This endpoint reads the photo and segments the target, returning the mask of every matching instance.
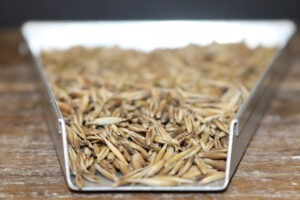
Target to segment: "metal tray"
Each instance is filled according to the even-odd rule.
[[[71,190],[79,191],[220,191],[226,189],[256,129],[274,91],[276,84],[288,65],[288,52],[289,42],[296,30],[295,24],[287,20],[265,21],[205,21],[173,20],[171,21],[107,21],[63,22],[26,22],[22,27],[22,32],[31,52],[36,65],[37,76],[40,84],[40,90],[43,97],[42,101],[49,127],[66,180],[68,185]],[[111,182],[104,179],[101,180],[101,184],[97,185],[86,182],[84,187],[80,190],[75,185],[69,169],[65,122],[56,104],[56,102],[43,71],[39,55],[42,50],[61,49],[66,49],[75,45],[81,45],[89,47],[117,45],[124,48],[132,48],[147,51],[157,48],[171,48],[183,46],[192,43],[203,45],[208,44],[215,41],[221,43],[235,43],[243,41],[250,47],[254,47],[258,45],[265,46],[276,46],[278,49],[269,64],[261,75],[258,81],[252,90],[250,95],[244,103],[230,124],[229,146],[227,158],[226,171],[226,179],[203,186],[198,185],[166,187],[132,186],[112,187]]]

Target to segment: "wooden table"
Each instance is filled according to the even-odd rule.
[[[23,42],[20,32],[16,29],[1,29],[0,34],[0,199],[11,199],[15,198],[24,199],[38,198],[43,199],[47,198],[74,199],[140,199],[231,199],[300,199],[300,50],[300,32],[293,43],[292,67],[278,88],[276,96],[272,101],[268,110],[264,117],[258,130],[246,152],[226,192],[216,193],[103,193],[74,193],[67,188],[56,153],[54,146],[51,140],[39,102],[39,95],[37,91],[37,87],[32,75],[33,67],[32,61],[28,55],[24,56],[20,55],[19,45]]]

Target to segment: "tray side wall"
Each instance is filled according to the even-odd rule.
[[[230,171],[229,176],[231,178],[236,170],[238,165],[244,154],[249,143],[254,135],[265,112],[268,108],[272,98],[276,92],[276,89],[281,80],[290,67],[291,41],[291,39],[287,44],[282,50],[278,51],[271,63],[265,71],[260,81],[257,85],[257,89],[253,94],[254,99],[249,99],[249,104],[243,112],[239,114],[235,120],[237,123],[235,128],[236,130],[232,130],[233,137],[232,148],[232,152],[235,152],[231,155],[230,162]]]

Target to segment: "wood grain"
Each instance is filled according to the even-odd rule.
[[[269,109],[265,115],[258,130],[246,152],[244,158],[239,166],[229,187],[225,192],[217,193],[74,193],[67,188],[58,160],[55,149],[50,137],[40,106],[37,88],[32,76],[33,67],[29,56],[21,56],[19,52],[19,45],[23,42],[18,29],[5,29],[0,31],[0,199],[44,199],[48,198],[71,199],[144,199],[229,199],[300,199],[300,65],[300,33],[293,42],[292,67],[278,88],[276,95],[270,104]]]

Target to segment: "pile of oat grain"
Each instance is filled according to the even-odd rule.
[[[83,188],[83,180],[94,182],[99,182],[101,178],[99,174],[108,179],[114,181],[114,186],[120,186],[130,184],[138,184],[154,186],[173,186],[183,184],[206,184],[224,178],[224,174],[226,161],[229,125],[235,114],[248,95],[255,82],[273,54],[275,49],[262,48],[250,49],[242,44],[213,44],[204,47],[192,45],[176,49],[158,49],[148,53],[132,50],[124,50],[116,47],[88,49],[81,47],[75,47],[65,51],[42,52],[41,58],[59,107],[67,125],[67,134],[70,169],[75,178],[75,183],[79,188]]]

